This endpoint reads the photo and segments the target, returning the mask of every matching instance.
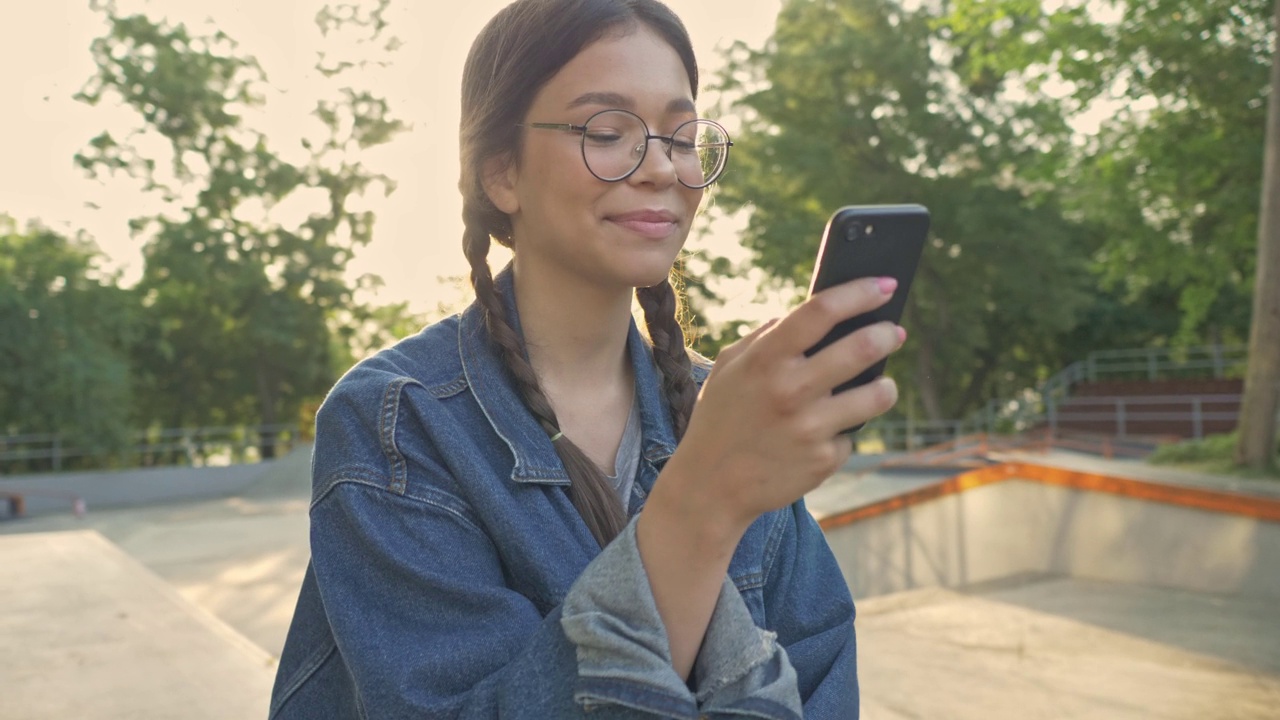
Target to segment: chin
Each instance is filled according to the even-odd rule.
[[[645,288],[660,284],[669,277],[674,261],[669,262],[637,264],[628,269],[629,284],[636,288]]]

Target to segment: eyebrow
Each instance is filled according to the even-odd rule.
[[[569,103],[567,108],[572,109],[587,105],[595,105],[630,110],[634,110],[635,104],[632,99],[619,93],[609,92],[589,92],[579,96]],[[696,114],[696,109],[692,101],[686,98],[678,98],[669,102],[666,108],[667,113],[672,114],[686,112]]]

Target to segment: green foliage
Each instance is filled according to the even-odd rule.
[[[1252,474],[1235,467],[1234,454],[1239,438],[1238,432],[1210,435],[1200,440],[1188,440],[1159,447],[1147,460],[1150,464],[1166,466],[1180,466],[1186,469],[1225,474]],[[1273,468],[1280,467],[1280,455],[1276,455],[1272,463]]]
[[[1266,96],[1276,36],[1270,22],[1273,0],[1122,0],[1106,8],[1080,0],[1069,1],[1054,13],[1029,0],[961,0],[943,25],[962,52],[962,72],[1005,90],[1029,86],[1039,94],[1039,101],[1073,118],[1100,111],[1108,116],[1096,133],[1076,132],[1063,135],[1055,146],[1056,184],[1065,208],[1095,225],[1106,239],[1096,254],[1098,272],[1105,286],[1139,317],[1172,298],[1179,315],[1178,327],[1160,342],[1242,341],[1247,335],[1261,179]]]
[[[140,15],[122,16],[109,4],[101,7],[110,29],[91,46],[97,70],[78,97],[91,105],[112,97],[138,113],[142,127],[123,142],[105,133],[93,139],[75,160],[91,174],[122,171],[140,179],[145,190],[160,193],[170,206],[163,214],[131,220],[132,233],[143,239],[146,266],[139,288],[144,326],[132,356],[140,387],[137,420],[169,427],[237,423],[287,423],[295,419],[304,400],[323,394],[335,378],[333,323],[355,305],[344,272],[355,250],[372,239],[374,215],[350,208],[351,200],[378,185],[390,193],[393,183],[350,159],[355,152],[389,141],[404,125],[388,116],[386,101],[360,90],[342,88],[336,101],[320,100],[314,113],[326,129],[325,137],[303,141],[310,158],[300,165],[284,158],[263,133],[247,125],[244,111],[263,105],[264,74],[255,59],[238,54],[235,43],[221,32],[203,35]],[[375,38],[384,26],[377,20],[387,1],[380,0],[372,18],[352,5],[317,19],[327,34],[346,26],[367,27]],[[270,210],[289,197],[308,194],[324,198],[300,224],[274,220]],[[146,153],[146,138],[159,136],[168,146],[167,158]]]
[[[131,393],[127,351],[135,326],[135,297],[129,292],[115,287],[115,278],[98,272],[99,252],[82,236],[68,237],[35,225],[20,232],[10,217],[0,214],[0,434],[62,434],[68,444],[108,453],[127,440]]]
[[[761,51],[734,45],[718,86],[744,124],[736,140],[732,171],[722,182],[716,204],[729,212],[750,208],[750,221],[742,242],[754,252],[754,262],[774,277],[804,287],[812,269],[821,230],[832,211],[843,205],[916,202],[931,208],[932,235],[917,276],[904,322],[911,334],[905,349],[891,362],[890,372],[909,376],[906,410],[935,418],[959,417],[981,406],[988,397],[1010,393],[1035,381],[1058,350],[1054,338],[1072,328],[1089,299],[1088,252],[1099,240],[1085,228],[1067,221],[1043,187],[1045,142],[1064,133],[1060,116],[1035,103],[992,98],[991,91],[952,71],[950,60],[957,52],[941,38],[927,9],[912,10],[892,0],[791,1],[784,4],[774,36]]]

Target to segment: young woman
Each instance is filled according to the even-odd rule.
[[[905,334],[892,324],[869,327],[808,358],[804,353],[841,319],[875,308],[892,295],[893,281],[862,280],[823,293],[721,353],[714,368],[688,353],[675,317],[676,297],[667,279],[705,191],[723,169],[730,144],[720,127],[696,117],[697,70],[690,42],[679,20],[657,0],[518,0],[496,16],[476,39],[464,70],[461,137],[464,244],[477,297],[472,307],[357,365],[334,387],[317,416],[311,519],[312,557],[279,668],[271,709],[274,718],[857,718],[858,704],[852,599],[831,553],[801,499],[848,459],[852,442],[838,433],[889,409],[897,392],[888,379],[833,397],[831,389],[899,347]],[[491,239],[513,248],[514,261],[495,278],[486,262]],[[633,293],[645,311],[647,340],[631,320]]]

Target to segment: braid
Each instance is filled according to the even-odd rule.
[[[483,309],[486,326],[516,384],[517,389],[527,406],[549,437],[553,438],[553,444],[570,478],[569,494],[571,501],[602,548],[621,532],[628,520],[618,497],[602,472],[585,453],[560,432],[558,420],[549,400],[541,389],[536,373],[526,357],[522,337],[510,326],[504,307],[494,283],[487,259],[491,238],[471,207],[464,212],[466,227],[464,234],[464,252],[472,268],[471,279],[477,298]]]
[[[658,285],[646,288],[637,288],[636,295],[644,312],[647,328],[654,347],[654,357],[662,376],[664,393],[671,411],[677,441],[683,437],[693,411],[697,395],[697,388],[692,376],[692,369],[683,331],[678,321],[678,304],[675,289],[668,278]]]

